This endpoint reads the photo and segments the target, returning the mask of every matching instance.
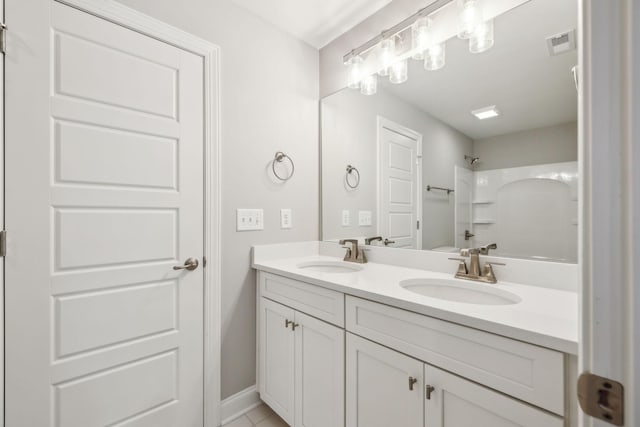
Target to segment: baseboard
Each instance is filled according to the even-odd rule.
[[[262,403],[259,397],[256,386],[252,386],[244,390],[223,400],[221,404],[221,413],[222,425],[223,425],[238,418],[248,412]]]

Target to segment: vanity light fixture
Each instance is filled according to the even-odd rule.
[[[450,35],[447,30],[451,18],[458,20],[458,37],[469,39],[469,50],[473,53],[481,53],[492,47],[494,42],[493,20],[484,20],[481,3],[490,0],[434,0],[426,7],[348,53],[343,58],[345,65],[349,66],[348,87],[361,90],[364,95],[376,94],[378,81],[373,77],[376,73],[380,76],[389,76],[390,82],[394,84],[404,83],[408,78],[408,58],[424,61],[424,68],[429,71],[441,69],[445,64],[446,37]],[[453,6],[459,9],[450,9],[443,15],[438,12],[446,6]],[[445,16],[439,20],[437,16]],[[433,27],[438,23],[442,25]],[[404,43],[410,39],[410,43]]]
[[[469,40],[469,49],[471,53],[481,53],[486,51],[491,48],[494,44],[494,29],[493,20],[488,20],[477,26]]]
[[[458,37],[462,39],[469,39],[476,30],[476,29],[483,21],[483,17],[482,10],[479,4],[480,0],[457,0],[459,9],[458,30]]]
[[[483,120],[500,116],[500,111],[495,107],[497,106],[493,105],[491,106],[490,106],[475,110],[471,111],[471,114],[475,116],[477,118],[481,120]]]
[[[385,39],[380,42],[380,61],[381,67],[378,73],[381,76],[385,76],[389,75],[390,68],[395,60],[395,40],[394,36],[389,38]]]
[[[397,61],[390,67],[389,72],[389,79],[392,84],[400,84],[406,82],[408,79],[408,59]]]
[[[425,51],[430,47],[432,38],[430,26],[432,25],[432,20],[428,17],[421,17],[416,21],[412,27],[412,49],[414,52],[412,58],[416,60],[423,60],[425,56]]]
[[[362,79],[363,75],[363,61],[362,57],[358,55],[351,58],[346,65],[349,67],[348,76],[348,87],[354,89],[360,88],[360,83]]]
[[[372,95],[376,94],[377,90],[377,83],[378,79],[376,74],[372,74],[367,76],[363,78],[360,84],[360,92],[364,95]]]
[[[425,52],[424,57],[424,66],[425,70],[430,71],[434,71],[443,68],[445,64],[445,43],[442,43],[433,45]]]

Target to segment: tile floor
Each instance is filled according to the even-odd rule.
[[[241,417],[224,425],[223,427],[287,427],[289,426],[267,406],[262,404]]]

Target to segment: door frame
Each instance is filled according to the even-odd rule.
[[[625,426],[632,426],[640,424],[640,343],[637,339],[640,329],[640,124],[636,118],[640,115],[640,6],[633,0],[579,0],[579,152],[581,185],[580,200],[579,260],[580,282],[580,339],[579,372],[588,372],[621,382],[625,388]],[[611,425],[587,416],[580,410],[580,427],[603,427]]]
[[[204,69],[204,121],[204,145],[203,149],[204,163],[204,255],[206,259],[206,268],[204,268],[204,292],[203,381],[204,427],[220,427],[221,385],[220,381],[221,359],[221,297],[220,286],[221,280],[220,233],[221,229],[220,152],[220,47],[177,28],[114,1],[92,0],[52,0],[75,8],[197,55],[203,59]],[[0,421],[0,425],[4,425],[4,396],[0,394]],[[1,214],[0,218],[4,224],[4,205],[0,201]],[[11,56],[11,43],[9,40],[7,56]],[[0,159],[4,171],[4,160],[0,149]],[[4,365],[2,371],[2,382],[4,385]],[[1,106],[0,112],[4,121],[4,112]],[[0,174],[0,184],[2,184],[4,174]],[[3,335],[5,327],[0,323]],[[2,81],[3,86],[5,77],[1,73]],[[4,85],[1,90],[4,98]]]
[[[376,223],[377,234],[382,235],[381,224],[382,226],[381,214],[383,210],[383,203],[381,195],[382,187],[382,147],[381,138],[383,128],[387,128],[392,131],[413,138],[417,141],[416,156],[416,177],[417,183],[416,187],[417,219],[420,223],[421,227],[416,230],[416,249],[421,250],[422,246],[423,209],[422,188],[423,172],[422,167],[423,135],[412,129],[408,128],[382,116],[377,115],[376,142],[376,177],[376,204],[377,208]]]
[[[5,106],[4,102],[5,88],[5,55],[0,53],[0,92],[2,95],[2,102],[0,102],[0,200],[0,228],[5,231],[5,158],[4,154],[5,150]],[[4,427],[5,399],[4,385],[5,383],[5,362],[4,358],[5,350],[5,341],[4,337],[5,325],[5,303],[4,298],[5,276],[5,259],[3,256],[0,262],[0,283],[2,291],[0,294],[0,383],[3,387],[0,387],[0,427]],[[5,17],[4,12],[5,0],[1,0],[0,5],[0,22],[5,23]]]

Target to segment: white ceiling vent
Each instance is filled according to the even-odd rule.
[[[572,30],[565,32],[551,36],[546,39],[549,52],[550,55],[553,56],[559,55],[573,50],[576,48],[576,43],[575,30]]]

